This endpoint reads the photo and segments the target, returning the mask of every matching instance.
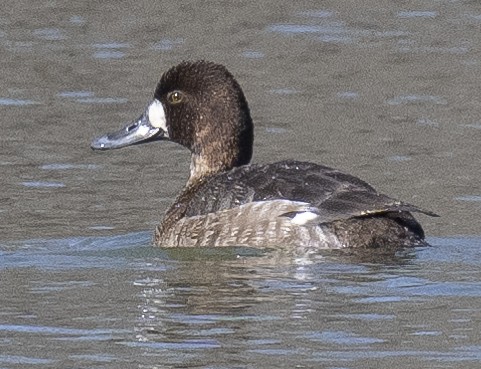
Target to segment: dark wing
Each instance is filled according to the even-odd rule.
[[[354,217],[396,212],[418,212],[433,216],[437,216],[435,213],[422,209],[416,206],[393,199],[385,195],[366,191],[347,191],[336,191],[332,196],[321,203],[317,205],[323,223],[327,223],[335,220],[346,219]]]
[[[318,209],[321,219],[326,222],[371,214],[390,212],[421,212],[431,215],[436,215],[409,204],[402,203],[382,194],[378,194],[370,185],[358,178],[328,167],[311,163],[291,161],[284,161],[270,164],[242,166],[213,177],[201,185],[188,205],[186,216],[201,215],[231,208],[250,202],[282,199],[305,202]]]

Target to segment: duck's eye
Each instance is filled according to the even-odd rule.
[[[172,91],[174,92],[170,92],[167,97],[169,102],[172,104],[177,104],[183,101],[183,94],[179,91]]]

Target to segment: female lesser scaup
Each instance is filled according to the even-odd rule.
[[[186,246],[273,246],[287,244],[323,248],[359,247],[364,248],[378,247],[389,248],[425,245],[423,228],[409,212],[420,212],[433,216],[435,214],[376,192],[369,184],[355,177],[328,167],[306,162],[285,161],[268,164],[249,164],[252,155],[253,139],[253,126],[247,102],[239,84],[224,66],[204,61],[182,63],[170,69],[162,76],[154,94],[154,99],[140,118],[119,131],[94,139],[90,147],[96,150],[106,150],[152,140],[171,140],[188,148],[192,154],[190,177],[184,189],[170,208],[155,233],[155,244],[165,247]]]

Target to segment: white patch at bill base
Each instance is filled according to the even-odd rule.
[[[158,99],[154,99],[152,103],[147,107],[149,122],[153,127],[162,129],[165,133],[166,136],[168,133],[165,114],[162,104]]]

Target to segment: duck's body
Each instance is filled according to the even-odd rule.
[[[271,246],[291,244],[304,247],[334,248],[351,247],[395,247],[421,245],[424,234],[421,227],[407,211],[421,211],[412,205],[405,204],[378,193],[369,185],[357,178],[327,167],[305,162],[285,161],[269,164],[243,166],[205,178],[184,190],[166,214],[163,221],[156,231],[155,242],[161,246],[234,246],[238,245],[259,246]]]
[[[424,232],[410,212],[422,212],[430,215],[434,214],[378,193],[370,185],[355,177],[324,166],[306,162],[286,161],[261,165],[248,165],[252,152],[253,128],[246,100],[237,82],[223,66],[202,61],[181,63],[164,74],[156,90],[154,101],[139,120],[120,131],[94,140],[91,146],[95,149],[115,148],[158,138],[169,139],[185,146],[192,151],[191,175],[186,186],[169,210],[155,232],[155,244],[165,247],[186,246],[242,246],[271,247],[281,245],[326,248],[361,247],[366,248],[373,247],[394,248],[409,246],[424,245]]]

